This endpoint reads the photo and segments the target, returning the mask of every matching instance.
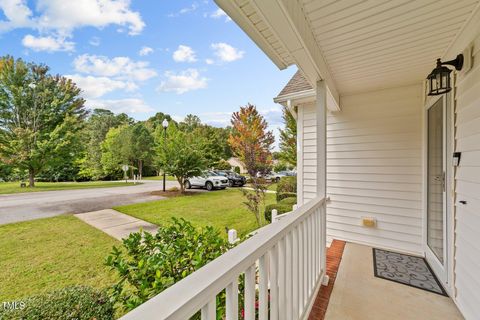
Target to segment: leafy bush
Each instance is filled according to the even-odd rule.
[[[287,170],[287,164],[284,162],[280,161],[278,162],[273,166],[273,170],[276,172],[284,171]]]
[[[241,170],[239,166],[235,166],[234,168],[234,172],[238,174],[242,173],[241,172]]]
[[[114,247],[112,253],[107,257],[106,264],[119,275],[119,282],[112,287],[112,297],[123,311],[129,311],[166,289],[178,281],[184,278],[227,251],[231,246],[220,234],[217,230],[212,227],[197,229],[189,222],[185,220],[172,218],[172,223],[159,228],[156,236],[146,232],[131,233],[129,237],[124,239],[122,250]]]
[[[296,193],[286,192],[282,193],[278,193],[278,191],[276,195],[277,202],[279,202],[285,199],[290,198],[295,198],[295,200],[297,196]]]
[[[280,204],[284,204],[289,205],[293,207],[297,202],[297,198],[292,196],[293,197],[288,197],[283,199],[278,202]]]
[[[17,319],[40,320],[46,319],[53,320],[69,320],[89,320],[93,319],[100,320],[107,320],[114,319],[114,310],[113,306],[105,292],[85,286],[78,286],[74,287],[69,287],[51,292],[46,294],[35,296],[22,300],[26,308],[13,310],[4,310],[4,308],[0,308],[0,319]]]
[[[295,193],[297,192],[297,188],[296,177],[290,176],[285,176],[287,177],[282,177],[280,181],[277,186],[277,192],[291,192]]]
[[[271,222],[271,213],[274,208],[275,210],[276,208],[278,215],[292,211],[292,205],[283,203],[276,203],[278,204],[274,204],[268,205],[265,207],[265,210],[264,215],[266,220],[269,222]]]
[[[281,178],[277,185],[277,201],[279,201],[282,199],[279,199],[279,195],[285,193],[292,193],[296,194],[297,190],[297,188],[296,177],[285,177]]]
[[[230,163],[225,160],[221,159],[214,165],[215,169],[220,170],[230,170],[232,169],[232,165],[231,167]]]

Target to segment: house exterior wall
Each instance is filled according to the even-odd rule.
[[[327,121],[327,195],[331,200],[327,207],[327,236],[329,240],[333,238],[416,253],[422,253],[422,85],[418,85],[378,91],[342,97],[342,112],[328,114]],[[298,107],[299,139],[299,173],[299,191],[305,202],[313,198],[316,187],[316,171],[315,164],[317,160],[315,107],[312,103]],[[362,217],[374,217],[377,221],[377,227],[371,228],[362,226]]]
[[[422,85],[417,85],[346,96],[342,96],[342,112],[329,114],[327,124],[327,192],[331,199],[327,212],[328,237],[347,240],[416,253],[422,253]],[[362,217],[372,217],[377,220],[374,228],[361,226]]]
[[[480,314],[480,278],[478,274],[480,267],[480,134],[480,33],[478,28],[468,28],[466,32],[466,39],[458,46],[457,51],[465,49],[465,43],[473,41],[473,52],[474,56],[472,69],[464,74],[460,74],[456,82],[455,109],[455,151],[461,152],[461,161],[455,172],[455,215],[454,278],[456,301],[466,319],[477,319]],[[466,204],[459,203],[466,200]]]
[[[317,130],[316,111],[315,104],[311,103],[298,109],[297,130],[297,182],[298,204],[303,204],[316,197],[317,187],[317,160],[318,156],[317,151]]]
[[[247,171],[244,164],[243,163],[240,159],[233,157],[232,157],[227,160],[227,161],[232,167],[232,171],[235,167],[239,167],[240,169],[240,173],[242,174],[246,174],[247,172]]]

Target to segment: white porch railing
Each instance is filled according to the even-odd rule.
[[[187,319],[201,310],[201,319],[216,320],[216,296],[225,288],[226,296],[226,320],[238,320],[239,310],[244,310],[245,319],[254,319],[257,311],[260,320],[273,319],[307,319],[324,275],[325,267],[325,199],[320,197],[312,200],[281,219],[260,229],[257,234],[164,291],[124,316],[123,320],[138,319],[144,320],[157,319]],[[244,305],[239,305],[238,296],[238,284],[240,274],[244,274]]]
[[[297,209],[298,208],[297,204],[296,204],[292,206],[292,211],[287,212],[280,214],[279,215],[276,209],[274,209],[272,210],[271,215],[271,221],[272,223],[276,222],[280,220],[286,216],[287,216]]]

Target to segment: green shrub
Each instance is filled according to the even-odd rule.
[[[289,192],[296,193],[297,191],[296,177],[292,177],[289,176],[281,178],[277,186],[277,192],[283,193],[284,192]]]
[[[276,204],[267,205],[265,208],[265,210],[264,215],[266,220],[269,222],[271,222],[271,213],[273,209],[276,209],[278,214],[278,215],[292,211],[292,205],[288,204],[280,203],[278,203]]]
[[[284,171],[287,170],[287,164],[285,162],[281,161],[278,162],[274,165],[273,170],[276,172]]]
[[[290,198],[295,198],[296,200],[297,195],[296,193],[286,192],[282,193],[278,193],[277,191],[276,198],[277,202],[279,202],[285,199]]]
[[[54,320],[89,320],[93,319],[100,320],[109,320],[114,319],[114,310],[113,305],[104,291],[99,290],[84,286],[77,286],[75,287],[69,287],[51,292],[49,293],[31,297],[21,300],[25,306],[23,309],[7,310],[0,308],[0,319],[16,319],[41,320],[45,319]]]
[[[297,199],[296,195],[295,197],[291,196],[293,197],[288,197],[283,199],[278,202],[279,204],[283,204],[290,205],[292,207],[297,203]]]
[[[277,201],[283,200],[279,198],[280,194],[288,193],[291,194],[296,194],[297,190],[297,188],[296,177],[285,177],[281,178],[277,185]]]
[[[235,166],[234,168],[234,172],[238,174],[242,173],[241,172],[241,170],[239,166]]]
[[[232,168],[232,166],[226,160],[220,159],[214,166],[214,168],[217,170],[231,170]]]
[[[107,258],[106,264],[118,274],[120,280],[112,289],[112,297],[122,311],[129,311],[148,300],[227,251],[231,246],[220,234],[217,230],[212,227],[197,229],[189,222],[185,220],[172,218],[172,224],[159,227],[157,235],[153,235],[147,232],[132,233],[129,237],[124,239],[122,250],[114,247],[112,252]]]

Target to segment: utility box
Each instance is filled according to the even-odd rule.
[[[371,228],[376,227],[376,218],[370,217],[362,217],[362,225],[366,227],[370,227]]]

